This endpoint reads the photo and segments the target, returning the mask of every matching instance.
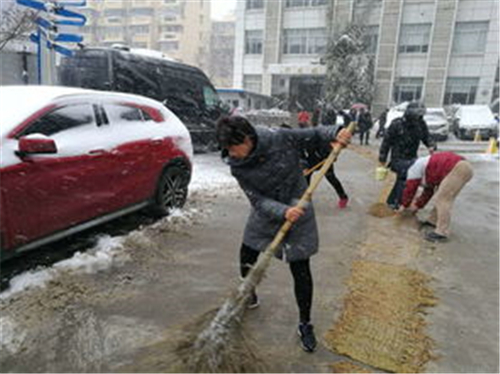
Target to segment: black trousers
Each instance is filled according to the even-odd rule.
[[[340,181],[336,176],[333,165],[328,169],[328,170],[325,175],[326,178],[335,190],[337,194],[340,199],[344,199],[348,198],[348,197]],[[311,176],[312,178],[312,173],[308,175],[307,174],[306,179],[308,184],[310,184]]]
[[[367,145],[369,144],[370,130],[366,130],[368,131],[360,131],[359,135],[360,139],[360,145],[364,145],[363,144],[363,139],[365,139],[365,143],[364,144]]]
[[[394,185],[387,199],[387,204],[397,209],[401,203],[401,202],[406,184],[407,174],[408,169],[413,164],[413,160],[396,159],[398,160],[392,160],[390,164],[390,169],[396,173],[396,180]]]
[[[294,290],[297,304],[299,309],[300,319],[301,324],[310,322],[310,317],[312,304],[313,290],[313,281],[311,272],[309,259],[307,259],[288,263],[294,280]],[[240,251],[240,273],[242,277],[245,277],[256,262],[260,253],[260,252],[244,244],[242,244]]]

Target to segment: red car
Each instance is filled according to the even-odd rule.
[[[159,102],[140,96],[63,87],[27,86],[2,86],[0,90],[0,242],[2,260],[100,223],[148,206],[161,215],[165,215],[173,207],[181,207],[185,202],[192,169],[192,146],[189,132],[179,119]]]

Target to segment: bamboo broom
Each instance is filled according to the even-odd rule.
[[[239,330],[242,317],[246,308],[246,304],[253,291],[262,279],[271,261],[289,230],[292,226],[292,222],[286,221],[253,267],[233,294],[225,302],[205,328],[197,335],[191,335],[191,341],[184,341],[176,347],[176,353],[179,361],[175,370],[181,370],[187,372],[252,372],[259,371],[257,355],[250,351],[251,349]],[[327,158],[296,206],[304,209],[311,200],[312,195],[323,177],[330,167],[336,160],[341,151],[346,145],[337,142]],[[351,122],[347,128],[352,135],[356,126],[356,122]],[[211,318],[208,313],[204,318]],[[201,322],[197,326],[205,324]]]

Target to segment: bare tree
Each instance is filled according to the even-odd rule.
[[[370,106],[372,102],[375,90],[374,75],[374,57],[366,53],[367,47],[363,37],[365,33],[363,26],[355,25],[349,25],[337,40],[330,40],[323,60],[326,64],[326,71],[325,94],[327,102],[331,103],[336,109],[340,109],[348,107],[354,103],[360,102]]]
[[[34,20],[37,14],[38,13],[28,8],[22,7],[11,1],[1,0],[0,9],[0,52],[10,42],[14,40],[21,40],[25,38],[27,34],[35,29],[35,25]]]

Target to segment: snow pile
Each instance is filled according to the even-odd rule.
[[[288,117],[290,116],[290,112],[286,111],[276,108],[271,108],[273,109],[258,109],[260,110],[255,109],[249,110],[246,115],[253,116],[260,116],[258,115],[265,116],[273,116],[284,117]]]
[[[151,225],[144,230],[144,234],[148,237],[147,230],[159,231],[166,232],[164,231],[174,232],[181,231],[187,226],[191,226],[197,223],[204,213],[200,210],[195,208],[185,208],[181,209],[174,209],[170,211],[168,216]]]
[[[7,317],[0,317],[0,351],[7,351],[11,354],[17,353],[22,345],[26,337],[27,333],[26,331],[19,328],[15,322],[11,319]]]
[[[237,183],[230,173],[229,166],[224,163],[218,154],[207,154],[205,155],[195,156],[194,161],[193,174],[189,189],[192,192],[213,191],[211,192],[221,191],[221,189],[229,187],[237,187]]]
[[[97,245],[86,253],[77,252],[72,258],[58,262],[51,267],[25,272],[11,279],[9,288],[0,294],[0,299],[6,299],[17,293],[27,290],[43,287],[50,281],[62,273],[81,274],[90,274],[107,269],[114,265],[123,263],[126,259],[127,255],[123,250],[122,242],[124,237],[117,237],[103,236],[98,241]]]

